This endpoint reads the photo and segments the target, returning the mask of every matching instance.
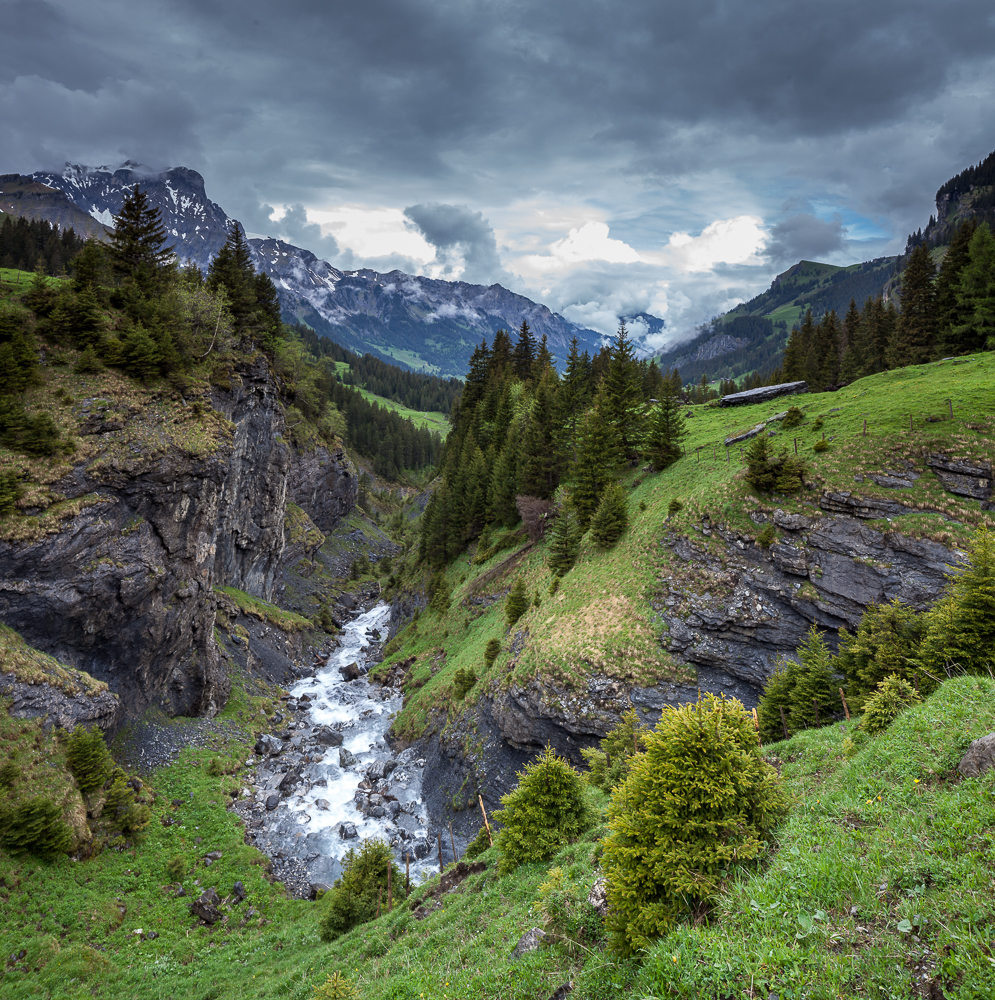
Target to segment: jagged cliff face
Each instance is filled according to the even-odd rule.
[[[330,449],[324,446],[319,446],[310,451],[295,453],[287,473],[287,498],[307,513],[313,523],[324,533],[332,532],[356,505],[358,497],[358,477],[341,447]]]
[[[128,435],[127,419],[84,417],[81,431],[100,441],[95,452],[48,488],[75,503],[79,512],[45,535],[0,542],[0,619],[20,633],[28,643],[106,683],[120,697],[116,723],[154,703],[172,714],[215,714],[226,702],[231,686],[214,642],[215,584],[228,585],[270,599],[282,558],[291,451],[283,439],[284,421],[276,387],[263,358],[233,373],[230,390],[212,390],[214,443],[191,452],[168,438],[168,427],[185,418],[182,408],[131,413],[129,419],[141,425],[145,438],[160,444],[141,451]],[[334,485],[343,470],[329,454],[323,480]],[[349,489],[338,489],[340,510],[348,503]]]

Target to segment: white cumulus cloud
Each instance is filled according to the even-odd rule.
[[[699,236],[695,237],[686,232],[676,232],[672,234],[664,253],[670,263],[685,272],[709,271],[719,263],[730,264],[759,263],[755,257],[766,246],[766,237],[763,227],[763,221],[759,216],[741,215],[733,218],[716,220],[702,230]]]

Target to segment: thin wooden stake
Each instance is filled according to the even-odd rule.
[[[785,739],[789,738],[789,734],[784,711],[783,706],[779,706],[780,715]]]
[[[947,399],[950,415],[951,420],[953,420],[953,412],[952,399]]]
[[[388,913],[392,912],[392,871],[393,863],[392,865],[392,859],[388,862],[387,879]]]
[[[728,464],[730,461],[730,455],[729,446],[727,445],[726,444],[727,462]]]
[[[438,848],[439,864],[440,870],[440,874],[442,874],[444,870],[443,857],[441,836],[441,832],[437,832]]]
[[[842,688],[839,688],[839,691],[846,718],[848,722],[850,719],[850,715],[847,702]]]
[[[798,440],[796,437],[794,440],[793,438],[794,448],[794,452],[796,456],[798,453]]]
[[[867,436],[867,422],[866,417],[863,422],[863,436]]]
[[[451,844],[453,853],[453,857],[454,863],[458,860],[457,857],[454,838],[452,826],[451,821],[449,824],[449,830],[451,838]]]
[[[759,725],[757,709],[753,707],[752,713],[756,731],[759,732]]]
[[[818,704],[817,699],[813,699],[814,712],[815,716],[815,722],[816,726],[820,726],[819,708]]]
[[[493,839],[484,805],[482,800],[482,796],[478,794],[478,800],[488,834],[490,845],[493,846]]]
[[[405,895],[406,897],[410,895],[410,852],[406,852],[406,863],[405,886]]]
[[[919,690],[918,674],[914,673],[913,677],[914,687],[915,690],[918,694]]]
[[[381,904],[383,891],[383,887],[381,885],[378,890],[377,918],[379,919],[381,912]]]

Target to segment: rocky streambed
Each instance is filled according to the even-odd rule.
[[[429,821],[422,798],[422,776],[425,762],[412,747],[395,754],[385,739],[393,714],[401,708],[402,695],[398,690],[370,683],[366,672],[381,659],[391,608],[379,602],[345,624],[338,647],[311,675],[301,678],[291,688],[283,710],[273,715],[274,731],[261,736],[247,765],[243,796],[233,807],[246,821],[248,841],[272,858],[273,870],[294,896],[309,897],[317,886],[328,886],[338,877],[345,853],[366,839],[378,837],[388,840],[402,866],[410,860],[413,879],[438,862],[430,859],[437,841],[430,836]]]

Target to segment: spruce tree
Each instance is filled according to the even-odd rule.
[[[115,228],[111,235],[106,251],[115,274],[124,279],[131,279],[144,294],[152,292],[175,267],[175,258],[172,246],[167,246],[168,236],[158,208],[151,205],[145,192],[136,184],[124,201],[121,211],[114,219]]]
[[[977,531],[970,545],[967,564],[952,576],[945,596],[928,615],[926,636],[915,658],[916,663],[935,677],[943,677],[953,671],[971,673],[995,672],[995,536],[984,526]]]
[[[896,330],[887,355],[889,366],[896,367],[925,363],[935,356],[937,347],[937,337],[935,291],[935,268],[926,245],[922,243],[915,247],[901,276],[901,309]]]
[[[801,663],[790,698],[789,724],[793,730],[816,725],[816,703],[818,704],[819,724],[826,724],[832,721],[832,715],[842,710],[837,681],[834,677],[831,654],[825,643],[823,634],[814,624],[807,634],[806,642],[796,650]]]
[[[505,616],[509,628],[513,627],[528,609],[529,601],[526,591],[524,577],[518,575],[505,601]]]
[[[494,523],[510,527],[518,523],[519,517],[515,501],[517,490],[517,467],[520,449],[520,437],[517,420],[509,428],[504,446],[499,453],[491,474],[488,498],[488,518]]]
[[[794,734],[794,730],[789,723],[789,715],[792,703],[791,698],[797,679],[797,664],[792,660],[779,660],[766,684],[757,706],[759,733],[761,743],[777,742]],[[787,737],[784,733],[787,725]]]
[[[565,493],[561,501],[557,517],[554,522],[549,542],[547,562],[550,569],[557,578],[563,577],[573,566],[579,552],[580,535],[577,524],[577,519],[568,493]]]
[[[855,299],[851,298],[850,304],[843,322],[843,340],[844,344],[840,370],[840,380],[845,384],[853,381],[861,376],[865,362],[865,356],[864,341],[865,331],[861,321],[861,314],[856,304]]]
[[[625,459],[635,458],[641,448],[645,424],[645,406],[642,389],[642,371],[623,320],[620,324],[611,353],[611,358],[602,386],[604,397],[605,415],[615,428]]]
[[[123,337],[125,367],[129,373],[145,382],[159,373],[162,355],[156,342],[140,324],[136,324],[134,328]]]
[[[663,378],[661,382],[656,410],[650,415],[650,428],[647,440],[646,455],[658,471],[666,468],[680,458],[682,451],[682,443],[687,434],[680,396],[671,378]]]
[[[624,488],[616,481],[611,481],[604,490],[590,525],[592,540],[601,548],[606,549],[615,545],[628,528],[628,509]]]
[[[563,379],[557,388],[554,411],[557,445],[562,461],[576,462],[576,446],[579,424],[590,400],[590,362],[586,352],[580,354],[578,339],[573,337],[568,355]]]
[[[546,366],[537,386],[530,411],[526,420],[522,453],[518,463],[518,490],[520,494],[547,499],[551,497],[559,482],[559,464],[555,436],[554,416],[557,380],[555,372]]]
[[[515,373],[521,381],[526,382],[532,378],[535,360],[535,341],[527,321],[523,319],[519,332],[519,338],[515,346],[513,354],[513,362]]]
[[[995,349],[995,238],[987,223],[982,222],[971,237],[968,259],[960,273],[956,297],[956,307],[961,320],[950,329],[950,336],[957,344],[960,351],[965,353],[985,349]]]
[[[605,417],[603,396],[600,392],[592,408],[587,413],[581,426],[577,460],[572,473],[574,484],[572,492],[574,506],[581,531],[586,530],[600,502],[602,492],[614,476],[619,466],[620,446],[614,427]]]
[[[977,225],[974,219],[966,219],[958,228],[942,260],[936,280],[936,299],[937,325],[943,352],[955,354],[964,353],[977,349],[972,339],[963,348],[960,339],[953,331],[958,328],[962,329],[969,323],[969,313],[963,308],[964,304],[959,299],[961,273],[970,260],[970,245]]]

